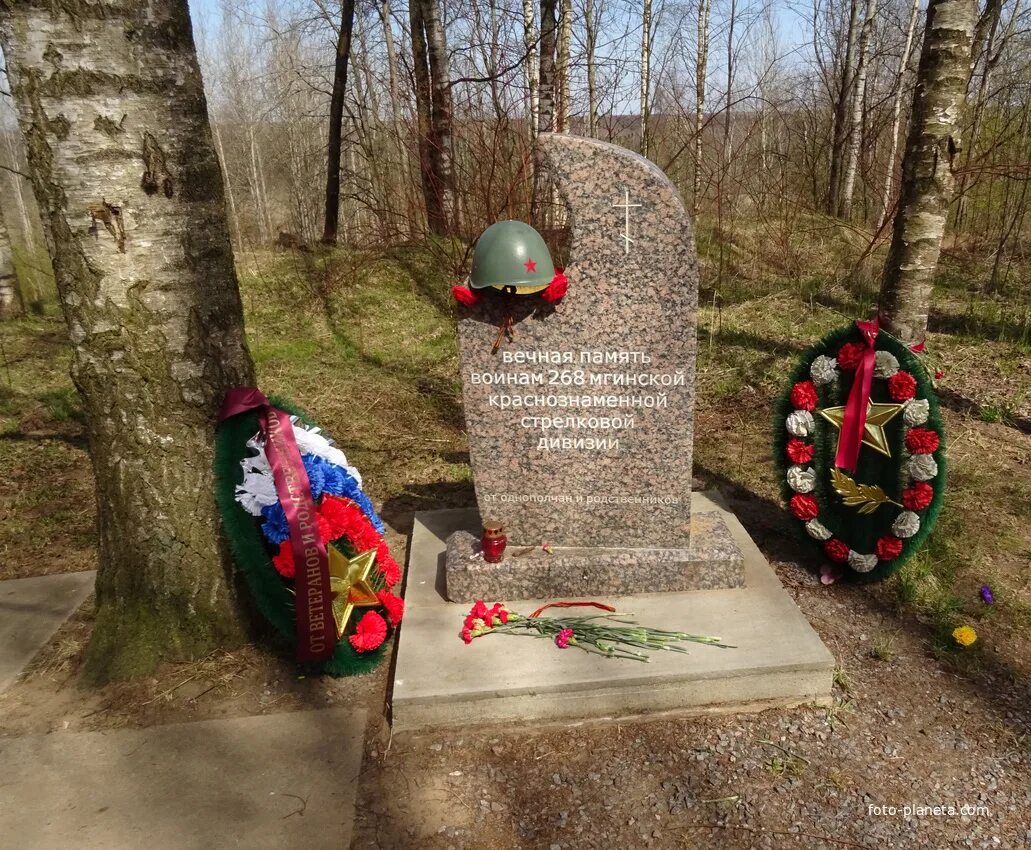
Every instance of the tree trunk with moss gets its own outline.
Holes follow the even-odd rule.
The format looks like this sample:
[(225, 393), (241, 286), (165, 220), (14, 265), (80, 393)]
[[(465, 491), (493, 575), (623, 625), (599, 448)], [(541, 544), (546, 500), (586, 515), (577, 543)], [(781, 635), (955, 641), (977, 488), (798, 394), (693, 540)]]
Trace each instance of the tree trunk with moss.
[(0, 319), (6, 318), (13, 313), (18, 294), (17, 280), (8, 230), (3, 219), (3, 211), (0, 207)]
[(911, 122), (903, 161), (900, 198), (880, 292), (879, 311), (881, 323), (888, 331), (908, 344), (921, 342), (926, 334), (932, 287), (954, 185), (953, 165), (960, 148), (959, 127), (968, 81), (972, 39), (977, 11), (976, 0), (930, 0), (923, 46), (918, 68)]
[(213, 491), (213, 430), (225, 389), (254, 382), (227, 225), (222, 178), (212, 139), (186, 0), (1, 0), (0, 33), (36, 193), (52, 252), (60, 299), (73, 347), (72, 376), (83, 401), (96, 486), (99, 540), (96, 622), (87, 653), (87, 675), (96, 681), (146, 674), (160, 661), (197, 658), (241, 638)]

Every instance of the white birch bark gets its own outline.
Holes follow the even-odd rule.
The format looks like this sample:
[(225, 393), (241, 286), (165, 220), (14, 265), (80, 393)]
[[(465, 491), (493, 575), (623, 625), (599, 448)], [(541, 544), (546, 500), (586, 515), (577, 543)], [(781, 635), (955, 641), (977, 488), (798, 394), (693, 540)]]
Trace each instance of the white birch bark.
[(241, 636), (233, 611), (213, 482), (213, 439), (216, 416), (227, 388), (253, 383), (253, 370), (244, 339), (242, 311), (226, 220), (225, 199), (185, 0), (102, 0), (61, 3), (9, 0), (0, 21), (0, 41), (5, 53), (37, 199), (52, 248), (59, 293), (73, 348), (72, 377), (82, 397), (97, 491), (100, 550), (95, 622), (86, 662), (86, 674), (98, 680), (147, 673), (160, 661), (198, 657)]
[(536, 44), (538, 40), (534, 0), (523, 0), (522, 4), (523, 20), (523, 44), (525, 56), (524, 62), (528, 95), (528, 103), (530, 142), (534, 142), (539, 134), (539, 71), (537, 55), (538, 48)]
[(903, 164), (901, 195), (881, 288), (878, 310), (883, 328), (908, 344), (921, 343), (926, 334), (932, 287), (954, 185), (953, 164), (960, 149), (959, 124), (964, 105), (977, 6), (975, 0), (930, 0), (922, 52), (917, 76), (912, 117)]
[(649, 129), (650, 94), (651, 36), (651, 17), (652, 7), (651, 0), (643, 0), (642, 17), (642, 29), (640, 63), (640, 122), (641, 152), (643, 156), (648, 157), (650, 144)]
[(884, 226), (891, 208), (901, 117), (903, 95), (911, 57), (917, 21), (919, 14), (920, 0), (912, 0), (905, 44), (900, 60), (896, 78), (892, 110), (892, 121), (889, 139), (890, 140), (884, 186), (882, 192), (882, 207), (877, 227), (878, 231)]
[(868, 68), (869, 46), (877, 8), (877, 0), (867, 0), (864, 18), (859, 38), (857, 67), (852, 94), (850, 127), (847, 150), (845, 175), (839, 209), (840, 217), (846, 219), (850, 217), (863, 130), (864, 105)]
[(595, 17), (594, 0), (586, 0), (584, 12), (586, 65), (588, 100), (588, 137), (597, 137), (598, 113), (597, 58), (596, 54), (598, 31), (598, 25)]
[(570, 102), (571, 92), (570, 78), (571, 66), (572, 0), (560, 0), (560, 14), (557, 59), (557, 74), (559, 81), (557, 128), (557, 132), (570, 133), (571, 106)]
[(0, 319), (4, 319), (13, 313), (17, 299), (17, 281), (9, 233), (3, 218), (3, 211), (0, 207)]
[(695, 125), (692, 206), (692, 214), (697, 214), (701, 189), (701, 179), (703, 144), (702, 134), (706, 96), (707, 72), (711, 10), (711, 0), (698, 0), (697, 42), (695, 108)]

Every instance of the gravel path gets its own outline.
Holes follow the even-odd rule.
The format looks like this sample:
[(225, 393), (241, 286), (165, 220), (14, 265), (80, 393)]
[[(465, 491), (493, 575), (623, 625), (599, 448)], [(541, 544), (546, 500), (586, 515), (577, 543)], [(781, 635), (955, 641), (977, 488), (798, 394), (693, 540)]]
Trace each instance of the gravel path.
[[(650, 720), (617, 725), (538, 729), (497, 729), (385, 739), (386, 731), (369, 738), (353, 848), (542, 848), (546, 850), (625, 850), (629, 848), (1022, 848), (1031, 846), (1031, 750), (1027, 736), (1031, 698), (1026, 669), (1016, 669), (988, 652), (978, 664), (961, 667), (933, 656), (929, 632), (919, 623), (897, 614), (883, 589), (823, 586), (796, 564), (774, 563), (781, 578), (841, 665), (832, 709), (773, 710), (757, 714)], [(772, 536), (759, 544), (774, 558), (779, 542)], [(948, 806), (973, 808), (948, 814)], [(907, 813), (905, 806), (929, 808)]]

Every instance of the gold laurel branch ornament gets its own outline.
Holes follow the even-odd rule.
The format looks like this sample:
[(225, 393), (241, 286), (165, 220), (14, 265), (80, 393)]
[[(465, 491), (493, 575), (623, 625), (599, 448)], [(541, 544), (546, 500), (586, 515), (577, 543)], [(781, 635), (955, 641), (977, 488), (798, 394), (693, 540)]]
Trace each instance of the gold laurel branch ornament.
[(889, 498), (880, 486), (860, 484), (838, 469), (832, 469), (830, 474), (833, 488), (838, 495), (842, 497), (843, 503), (849, 507), (858, 507), (858, 514), (863, 515), (873, 514), (882, 504), (891, 504), (903, 509), (903, 505)]

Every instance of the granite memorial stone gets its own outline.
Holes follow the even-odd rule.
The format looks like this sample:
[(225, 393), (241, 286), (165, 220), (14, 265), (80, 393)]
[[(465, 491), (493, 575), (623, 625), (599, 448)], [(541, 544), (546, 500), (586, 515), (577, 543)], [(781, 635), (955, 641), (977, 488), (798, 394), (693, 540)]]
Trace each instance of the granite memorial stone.
[[(458, 532), (449, 540), (446, 561), (447, 596), (452, 600), (529, 598), (570, 594), (617, 594), (740, 586), (743, 582), (742, 556), (719, 515), (691, 516), (692, 461), (698, 271), (691, 225), (678, 193), (660, 169), (646, 159), (614, 145), (568, 135), (548, 134), (539, 139), (544, 161), (572, 218), (568, 295), (556, 305), (537, 298), (492, 293), (464, 311), (459, 323), (459, 345), (466, 421), (477, 500), (482, 519), (504, 525), (510, 543), (503, 563), (486, 564), (473, 534)], [(499, 326), (512, 318), (512, 337), (492, 352)]]

